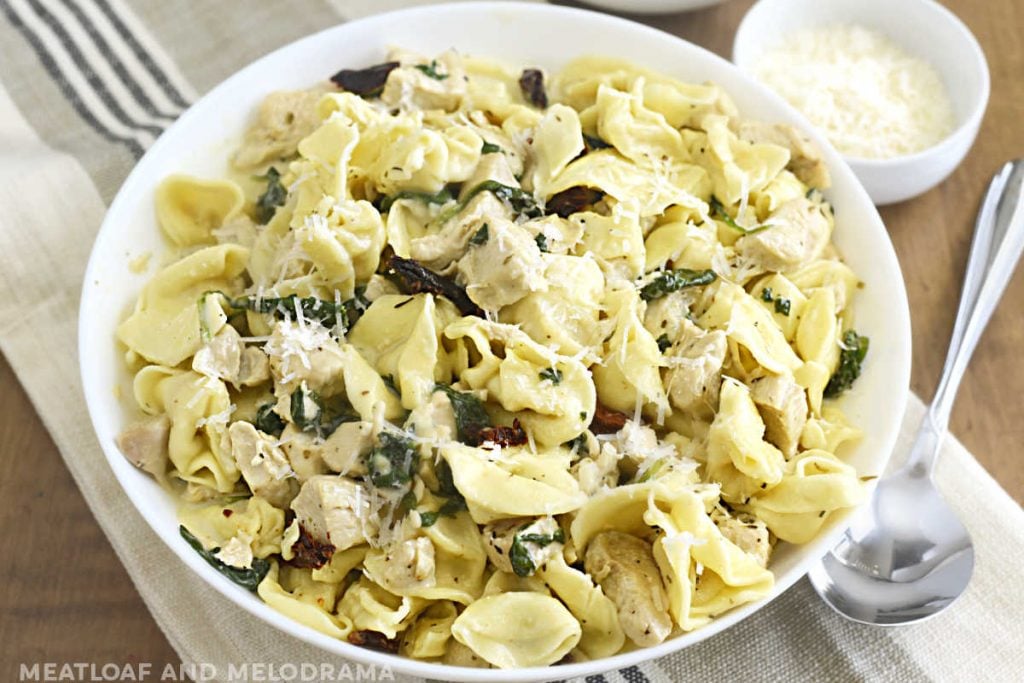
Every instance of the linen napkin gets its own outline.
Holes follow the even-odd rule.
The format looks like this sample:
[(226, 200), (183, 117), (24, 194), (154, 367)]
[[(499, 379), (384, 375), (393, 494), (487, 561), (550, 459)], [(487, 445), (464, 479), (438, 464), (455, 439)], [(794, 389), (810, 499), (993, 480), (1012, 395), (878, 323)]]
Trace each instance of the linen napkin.
[[(0, 64), (0, 224), (0, 345), (54, 439), (85, 498), (154, 617), (184, 663), (214, 665), (222, 681), (233, 664), (333, 663), (339, 670), (344, 662), (271, 628), (241, 610), (196, 578), (159, 540), (125, 497), (102, 455), (85, 410), (79, 378), (76, 339), (77, 307), (86, 258), (108, 203), (137, 158), (153, 140), (196, 97), (251, 60), (304, 34), (372, 12), (417, 3), (397, 1), (293, 0), (287, 3), (195, 3), (179, 0), (128, 5), (122, 0), (8, 0), (0, 3)], [(1024, 561), (1024, 513), (965, 449), (951, 437), (935, 472), (938, 484), (972, 534), (976, 550), (975, 576), (965, 595), (954, 606), (928, 622), (884, 630), (847, 622), (823, 606), (805, 579), (743, 623), (679, 653), (629, 669), (588, 678), (588, 683), (611, 681), (819, 680), (824, 681), (1019, 680), (1024, 673), (1024, 593), (1020, 569)], [(903, 451), (923, 413), (922, 401), (912, 396), (903, 431)]]

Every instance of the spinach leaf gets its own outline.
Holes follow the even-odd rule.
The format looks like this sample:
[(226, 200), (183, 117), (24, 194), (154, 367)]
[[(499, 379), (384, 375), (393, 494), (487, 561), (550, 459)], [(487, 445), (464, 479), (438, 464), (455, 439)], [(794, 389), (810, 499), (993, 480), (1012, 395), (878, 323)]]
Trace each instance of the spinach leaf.
[(399, 67), (400, 63), (396, 61), (392, 61), (357, 70), (344, 69), (331, 76), (330, 80), (337, 85), (347, 91), (352, 92), (363, 97), (371, 97), (378, 96), (383, 90), (390, 72)]
[(272, 436), (279, 437), (285, 428), (285, 423), (281, 418), (274, 410), (276, 403), (272, 401), (258, 407), (253, 424), (259, 431)]
[(771, 287), (766, 287), (762, 289), (761, 296), (762, 300), (769, 303), (773, 301), (773, 293)]
[(421, 526), (425, 528), (433, 525), (441, 517), (451, 517), (455, 515), (460, 511), (467, 509), (465, 499), (460, 496), (456, 498), (447, 499), (444, 504), (436, 511), (432, 511), (420, 512)]
[(317, 431), (323, 410), (323, 404), (318, 394), (307, 389), (304, 382), (290, 396), (290, 412), (292, 423), (304, 431)]
[(431, 193), (408, 190), (402, 190), (393, 195), (383, 197), (379, 202), (377, 207), (380, 212), (388, 212), (395, 202), (404, 199), (414, 199), (422, 201), (428, 204), (444, 204), (453, 201), (454, 197), (448, 188), (444, 188), (435, 193)]
[(712, 196), (710, 200), (710, 206), (713, 213), (729, 227), (746, 235), (751, 235), (771, 227), (770, 224), (764, 224), (750, 228), (746, 228), (740, 225), (726, 212), (724, 207), (718, 199)]
[(398, 488), (410, 482), (419, 461), (419, 454), (415, 443), (408, 437), (390, 432), (381, 432), (378, 437), (379, 445), (372, 449), (367, 457), (368, 476), (373, 485), (379, 488)]
[(658, 337), (656, 341), (660, 352), (664, 354), (666, 350), (672, 346), (672, 342), (666, 334), (663, 334)]
[(261, 314), (287, 315), (295, 319), (300, 310), (304, 319), (317, 321), (328, 328), (338, 326), (347, 331), (367, 305), (364, 299), (358, 294), (352, 299), (339, 303), (314, 297), (299, 297), (295, 294), (284, 297), (260, 297), (249, 295), (230, 300), (230, 304), (233, 308), (253, 311)]
[(640, 289), (640, 296), (646, 301), (653, 300), (687, 287), (707, 285), (715, 281), (717, 277), (713, 270), (693, 270), (684, 268), (662, 272), (650, 282)]
[(542, 216), (543, 212), (537, 205), (532, 195), (519, 188), (505, 185), (495, 180), (486, 180), (471, 188), (463, 199), (455, 205), (444, 211), (437, 217), (436, 224), (440, 226), (446, 223), (461, 212), (479, 193), (487, 191), (492, 192), (499, 200), (507, 202), (511, 205), (513, 211), (527, 218), (537, 218)]
[(493, 153), (502, 153), (503, 151), (501, 147), (495, 144), (485, 141), (484, 141), (482, 145), (481, 153), (485, 155)]
[(559, 528), (553, 535), (539, 534), (529, 534), (519, 533), (515, 534), (509, 554), (510, 563), (516, 575), (522, 577), (531, 576), (537, 569), (525, 544), (532, 543), (542, 548), (554, 542), (565, 543), (564, 532)]
[(448, 79), (448, 74), (439, 72), (438, 69), (438, 64), (436, 60), (432, 60), (429, 65), (423, 64), (415, 65), (415, 68), (434, 80), (442, 81)]
[(308, 390), (303, 382), (292, 394), (290, 401), (290, 413), (293, 423), (303, 431), (314, 433), (321, 438), (328, 438), (342, 423), (359, 421), (360, 417), (356, 414), (345, 398), (341, 396), (331, 397), (325, 401), (316, 392)]
[(549, 380), (554, 385), (560, 384), (563, 376), (561, 371), (554, 367), (550, 367), (542, 370), (538, 373), (541, 380)]
[(824, 390), (824, 396), (828, 398), (835, 398), (851, 387), (861, 373), (862, 365), (869, 348), (869, 337), (859, 335), (852, 329), (845, 332), (842, 341), (840, 359), (837, 369), (830, 379)]
[(543, 233), (539, 233), (535, 236), (534, 240), (538, 247), (540, 251), (545, 253), (549, 251), (548, 242), (548, 238)]
[(287, 198), (287, 189), (280, 183), (280, 173), (272, 166), (263, 177), (267, 182), (267, 188), (257, 199), (255, 207), (255, 218), (259, 224), (267, 224), (273, 217), (277, 208), (285, 203)]
[(469, 240), (469, 245), (474, 246), (481, 246), (487, 243), (489, 236), (488, 224), (485, 223)]
[(777, 297), (774, 301), (774, 311), (788, 317), (790, 315), (791, 307), (791, 300), (787, 298)]
[(454, 413), (459, 441), (471, 445), (478, 445), (481, 433), (492, 424), (490, 418), (485, 409), (482, 401), (473, 394), (459, 391), (446, 384), (436, 384), (434, 391), (443, 391), (449, 399)]
[(205, 561), (230, 580), (248, 590), (255, 591), (270, 569), (270, 563), (266, 559), (254, 557), (251, 568), (236, 568), (225, 563), (216, 557), (216, 553), (221, 549), (217, 548), (206, 550), (201, 542), (182, 524), (179, 528), (179, 533), (184, 539)]

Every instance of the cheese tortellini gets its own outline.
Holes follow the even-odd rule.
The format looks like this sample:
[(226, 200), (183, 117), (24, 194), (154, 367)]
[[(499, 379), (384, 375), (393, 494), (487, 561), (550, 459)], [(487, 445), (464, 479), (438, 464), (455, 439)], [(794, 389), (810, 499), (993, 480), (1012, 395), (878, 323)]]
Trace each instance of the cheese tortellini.
[(729, 609), (773, 594), (772, 548), (812, 540), (835, 512), (859, 504), (864, 496), (859, 473), (843, 460), (842, 448), (860, 436), (834, 399), (852, 386), (866, 357), (867, 340), (851, 329), (859, 280), (830, 244), (834, 213), (822, 194), (829, 175), (812, 145), (789, 129), (741, 120), (730, 98), (714, 84), (688, 84), (619, 60), (581, 57), (553, 75), (450, 52), (429, 58), (398, 50), (376, 67), (343, 70), (315, 88), (270, 94), (233, 157), (234, 174), (217, 180), (173, 174), (156, 190), (156, 215), (171, 252), (117, 330), (142, 417), (117, 439), (126, 456), (174, 491), (181, 501), (182, 536), (209, 562), (283, 615), (332, 638), (447, 665), (515, 668), (604, 658), (700, 628)]

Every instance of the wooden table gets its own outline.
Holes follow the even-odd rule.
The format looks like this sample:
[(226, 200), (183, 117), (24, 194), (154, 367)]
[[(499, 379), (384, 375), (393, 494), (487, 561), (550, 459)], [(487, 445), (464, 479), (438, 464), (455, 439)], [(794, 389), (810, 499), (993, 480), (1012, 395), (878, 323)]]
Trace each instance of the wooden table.
[[(4, 473), (0, 480), (0, 524), (5, 542), (0, 565), (0, 680), (17, 680), (18, 662), (152, 662), (158, 670), (177, 657), (156, 626), (76, 488), (57, 451), (5, 360), (0, 362), (0, 390), (5, 408), (0, 412), (0, 452), (4, 457)], [(1024, 156), (1024, 36), (1024, 4), (1018, 0), (946, 0), (980, 39), (992, 71), (992, 98), (978, 141), (963, 165), (948, 181), (920, 198), (882, 210), (903, 266), (912, 310), (914, 330), (913, 390), (927, 398), (935, 386), (951, 329), (975, 213), (989, 176), (1007, 159)], [(952, 419), (952, 430), (1017, 501), (1024, 500), (1024, 468), (1018, 463), (1024, 440), (1024, 271), (1019, 270), (981, 343), (965, 380)], [(640, 19), (728, 57), (735, 28), (752, 1), (736, 0), (721, 6), (686, 15)]]

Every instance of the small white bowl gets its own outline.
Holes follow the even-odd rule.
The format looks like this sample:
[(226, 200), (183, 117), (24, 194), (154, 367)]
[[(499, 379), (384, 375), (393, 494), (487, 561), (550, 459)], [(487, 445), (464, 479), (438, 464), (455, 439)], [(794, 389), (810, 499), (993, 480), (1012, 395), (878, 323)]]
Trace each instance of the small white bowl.
[(885, 159), (873, 159), (843, 156), (877, 205), (891, 204), (916, 196), (936, 186), (958, 166), (974, 142), (986, 108), (990, 91), (990, 77), (984, 53), (969, 29), (950, 11), (932, 0), (760, 0), (746, 14), (736, 34), (732, 60), (743, 70), (753, 74), (759, 57), (795, 31), (824, 25), (856, 24), (881, 32), (909, 53), (925, 60), (935, 68), (949, 92), (956, 122), (954, 131), (940, 142), (918, 153)]
[(609, 10), (639, 14), (664, 14), (676, 12), (685, 12), (704, 8), (724, 2), (724, 0), (582, 0), (589, 5)]

